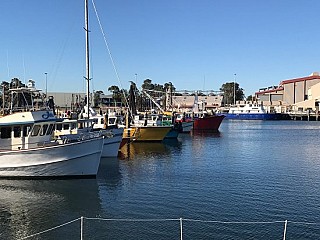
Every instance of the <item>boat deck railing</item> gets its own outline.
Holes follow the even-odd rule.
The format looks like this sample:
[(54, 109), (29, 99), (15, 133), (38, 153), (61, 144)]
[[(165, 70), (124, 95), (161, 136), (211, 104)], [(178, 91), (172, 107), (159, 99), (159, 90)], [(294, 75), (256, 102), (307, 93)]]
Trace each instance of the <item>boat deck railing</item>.
[[(89, 221), (102, 222), (118, 222), (126, 223), (126, 227), (130, 222), (135, 225), (139, 223), (144, 222), (145, 224), (153, 222), (157, 222), (158, 225), (161, 222), (176, 222), (176, 231), (177, 235), (175, 239), (183, 240), (185, 231), (188, 231), (186, 226), (188, 222), (194, 224), (198, 223), (202, 225), (205, 224), (233, 225), (241, 225), (243, 229), (243, 225), (264, 225), (263, 229), (266, 228), (265, 225), (269, 225), (280, 224), (281, 228), (276, 231), (280, 231), (281, 236), (283, 240), (286, 240), (287, 229), (288, 225), (296, 225), (303, 226), (306, 228), (311, 225), (316, 225), (320, 226), (320, 223), (310, 222), (298, 222), (285, 220), (283, 221), (256, 221), (241, 222), (235, 221), (223, 221), (209, 220), (189, 219), (185, 218), (169, 219), (113, 219), (94, 217), (83, 217), (83, 216), (51, 228), (42, 231), (31, 235), (19, 238), (19, 240), (32, 239), (39, 237), (47, 233), (77, 222), (78, 222), (79, 235), (78, 236), (80, 240), (83, 240), (85, 235), (85, 229), (88, 230), (88, 226), (92, 226), (92, 223), (89, 224)], [(202, 227), (200, 231), (205, 231)], [(189, 223), (187, 227), (190, 227)]]

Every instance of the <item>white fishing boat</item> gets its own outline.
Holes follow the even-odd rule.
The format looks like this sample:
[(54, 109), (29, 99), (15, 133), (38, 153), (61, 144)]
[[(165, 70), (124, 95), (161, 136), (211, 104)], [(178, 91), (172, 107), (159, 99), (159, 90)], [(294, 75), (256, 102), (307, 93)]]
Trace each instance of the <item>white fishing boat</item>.
[(17, 112), (0, 118), (0, 177), (10, 177), (14, 178), (21, 177), (25, 178), (46, 177), (81, 177), (96, 176), (100, 162), (103, 141), (103, 137), (85, 138), (70, 142), (66, 139), (53, 140), (52, 135), (57, 119), (51, 110), (37, 110), (35, 111)]
[[(83, 115), (85, 119), (91, 124), (91, 131), (95, 132), (99, 132), (100, 135), (104, 136), (104, 143), (102, 153), (102, 157), (117, 157), (123, 137), (124, 128), (119, 128), (116, 121), (113, 116), (108, 117), (104, 115), (97, 114), (92, 108), (89, 108), (89, 117), (88, 114), (87, 107), (85, 107), (85, 112)], [(81, 134), (84, 131), (89, 131), (86, 127), (77, 131)], [(84, 121), (81, 119), (77, 121)]]

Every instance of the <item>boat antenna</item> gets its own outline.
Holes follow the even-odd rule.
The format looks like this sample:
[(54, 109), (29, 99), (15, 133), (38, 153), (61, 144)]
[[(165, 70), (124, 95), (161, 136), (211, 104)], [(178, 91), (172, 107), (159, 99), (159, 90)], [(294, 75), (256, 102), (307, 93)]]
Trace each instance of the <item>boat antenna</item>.
[(89, 59), (89, 25), (88, 6), (88, 0), (85, 0), (85, 27), (86, 45), (86, 77), (85, 75), (86, 83), (86, 93), (87, 97), (86, 101), (87, 109), (87, 117), (89, 120), (89, 108), (90, 102), (89, 97), (90, 91), (89, 86), (90, 88), (90, 82), (89, 84), (90, 79), (89, 64), (90, 64)]

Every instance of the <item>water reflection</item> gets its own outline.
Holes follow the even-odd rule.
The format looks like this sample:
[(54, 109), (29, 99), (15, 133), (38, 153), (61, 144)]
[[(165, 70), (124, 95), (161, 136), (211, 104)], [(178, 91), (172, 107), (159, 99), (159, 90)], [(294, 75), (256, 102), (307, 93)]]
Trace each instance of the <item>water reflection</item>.
[(169, 140), (165, 140), (162, 142), (133, 142), (129, 144), (128, 144), (121, 148), (119, 156), (120, 159), (133, 159), (137, 157), (142, 156), (144, 157), (152, 155), (153, 157), (158, 156), (168, 156), (172, 153), (172, 149), (173, 147), (176, 151), (177, 150), (181, 147), (181, 143), (176, 139), (167, 139)]
[[(0, 180), (0, 239), (19, 239), (47, 229), (47, 228), (59, 225), (63, 222), (78, 218), (79, 216), (89, 214), (98, 214), (101, 210), (100, 201), (98, 197), (97, 184), (95, 179), (78, 179), (70, 180)], [(68, 236), (72, 237), (78, 230), (78, 224), (73, 225), (67, 228), (65, 232)], [(55, 232), (46, 234), (44, 239), (50, 239), (53, 233), (58, 238), (61, 232)]]
[(191, 131), (191, 135), (193, 136), (208, 137), (218, 138), (222, 136), (221, 135), (220, 131), (199, 131), (193, 130), (195, 131)]

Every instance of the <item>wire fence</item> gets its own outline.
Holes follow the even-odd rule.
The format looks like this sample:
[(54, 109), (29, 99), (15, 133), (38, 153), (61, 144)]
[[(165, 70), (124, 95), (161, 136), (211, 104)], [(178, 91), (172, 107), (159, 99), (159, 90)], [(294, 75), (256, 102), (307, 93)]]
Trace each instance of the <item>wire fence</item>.
[[(282, 221), (250, 222), (204, 220), (183, 218), (173, 219), (113, 219), (93, 217), (81, 217), (59, 225), (18, 239), (18, 240), (33, 239), (46, 239), (50, 236), (55, 239), (59, 236), (67, 239), (71, 239), (70, 235), (63, 236), (66, 232), (62, 233), (56, 231), (67, 226), (73, 224), (72, 233), (72, 239), (129, 239), (178, 239), (182, 240), (193, 239), (231, 239), (235, 237), (238, 239), (255, 239), (259, 238), (267, 239), (296, 239), (301, 237), (311, 239), (318, 239), (320, 236), (313, 235), (314, 231), (319, 231), (319, 223), (305, 222), (296, 222), (286, 220)], [(287, 235), (288, 226), (294, 226), (296, 228), (295, 235), (291, 234), (290, 238)], [(309, 228), (313, 226), (317, 226), (317, 228)]]

